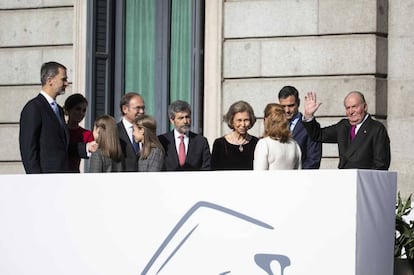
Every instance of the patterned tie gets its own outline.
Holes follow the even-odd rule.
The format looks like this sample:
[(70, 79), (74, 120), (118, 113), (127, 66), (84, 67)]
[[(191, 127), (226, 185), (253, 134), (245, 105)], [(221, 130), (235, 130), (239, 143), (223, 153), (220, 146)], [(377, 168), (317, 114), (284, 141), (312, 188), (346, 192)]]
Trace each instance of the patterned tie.
[(179, 162), (180, 166), (183, 166), (185, 162), (186, 157), (185, 148), (184, 139), (184, 135), (180, 135), (179, 138), (180, 138), (179, 151), (178, 158), (179, 156)]
[(356, 125), (352, 125), (350, 133), (350, 135), (351, 143), (354, 139), (356, 134)]

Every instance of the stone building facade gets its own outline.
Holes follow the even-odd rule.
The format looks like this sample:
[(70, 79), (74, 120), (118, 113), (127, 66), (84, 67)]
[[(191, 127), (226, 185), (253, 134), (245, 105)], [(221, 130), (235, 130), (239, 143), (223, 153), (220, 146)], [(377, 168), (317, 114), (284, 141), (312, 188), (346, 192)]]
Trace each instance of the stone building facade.
[[(414, 186), (411, 182), (414, 172), (410, 167), (414, 162), (414, 149), (409, 145), (414, 143), (413, 109), (414, 69), (414, 19), (411, 15), (414, 11), (414, 0), (357, 0), (353, 1), (333, 0), (205, 0), (204, 79), (204, 120), (203, 131), (210, 142), (229, 131), (221, 118), (231, 103), (241, 99), (250, 102), (259, 118), (251, 133), (257, 135), (262, 133), (262, 115), (265, 105), (270, 102), (277, 102), (277, 94), (281, 87), (288, 85), (297, 86), (302, 98), (307, 91), (316, 91), (322, 104), (317, 114), (322, 125), (328, 125), (337, 121), (344, 116), (343, 99), (350, 90), (358, 90), (364, 93), (369, 106), (369, 112), (387, 126), (391, 140), (392, 160), (390, 169), (398, 172), (399, 189), (405, 194), (414, 192)], [(2, 105), (0, 112), (0, 139), (4, 145), (0, 147), (0, 173), (23, 173), (18, 147), (18, 123), (20, 111), (27, 100), (39, 92), (39, 70), (41, 63), (53, 59), (67, 65), (71, 87), (67, 93), (74, 91), (87, 94), (85, 88), (89, 80), (85, 75), (86, 68), (87, 28), (88, 6), (85, 0), (30, 0), (26, 1), (1, 1), (0, 7), (0, 98)], [(322, 169), (336, 169), (338, 163), (336, 145), (323, 145)], [(58, 98), (59, 103), (63, 103), (65, 96)]]

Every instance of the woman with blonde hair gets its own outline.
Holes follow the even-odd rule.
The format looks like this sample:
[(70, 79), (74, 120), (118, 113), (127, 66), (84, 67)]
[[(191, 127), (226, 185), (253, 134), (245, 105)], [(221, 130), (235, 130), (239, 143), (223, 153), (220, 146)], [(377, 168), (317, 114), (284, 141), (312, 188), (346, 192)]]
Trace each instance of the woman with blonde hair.
[(282, 106), (278, 104), (272, 103), (266, 106), (264, 113), (264, 126), (265, 128), (263, 138), (259, 140), (256, 146), (254, 154), (254, 170), (271, 170), (294, 169), (301, 169), (301, 151), (299, 146), (291, 136), (291, 133), (289, 129), (289, 124)]
[(156, 127), (157, 127), (155, 119), (153, 117), (146, 115), (141, 115), (136, 118), (133, 127), (133, 136), (136, 142), (142, 145), (139, 152), (138, 165), (138, 172), (154, 172), (161, 171), (164, 161), (164, 153), (163, 148), (157, 137), (156, 132)]
[(106, 172), (122, 172), (123, 170), (122, 150), (120, 145), (118, 132), (115, 119), (111, 116), (107, 115), (102, 115), (95, 120), (93, 131), (94, 138), (98, 145), (98, 149), (91, 155), (90, 159), (90, 163), (89, 172), (93, 173)]

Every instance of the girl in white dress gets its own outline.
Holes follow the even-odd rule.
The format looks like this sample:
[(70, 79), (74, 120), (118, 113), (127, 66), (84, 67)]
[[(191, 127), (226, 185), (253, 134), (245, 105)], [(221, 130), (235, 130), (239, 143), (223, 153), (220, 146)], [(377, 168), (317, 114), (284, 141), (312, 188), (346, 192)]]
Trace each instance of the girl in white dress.
[(294, 169), (301, 169), (301, 151), (299, 146), (292, 137), (283, 107), (280, 104), (272, 103), (266, 106), (264, 114), (264, 124), (265, 128), (263, 138), (259, 140), (256, 146), (254, 154), (254, 161), (253, 165), (254, 170), (271, 170)]

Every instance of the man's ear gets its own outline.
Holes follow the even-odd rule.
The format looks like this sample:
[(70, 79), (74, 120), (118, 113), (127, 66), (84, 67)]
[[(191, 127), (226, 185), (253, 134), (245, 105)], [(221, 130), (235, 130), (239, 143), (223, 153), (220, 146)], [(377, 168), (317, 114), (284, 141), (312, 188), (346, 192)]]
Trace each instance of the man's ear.
[(122, 114), (123, 116), (126, 112), (128, 108), (128, 106), (127, 105), (123, 105), (122, 108)]
[(297, 102), (298, 108), (300, 105), (300, 97), (299, 99), (298, 97)]

